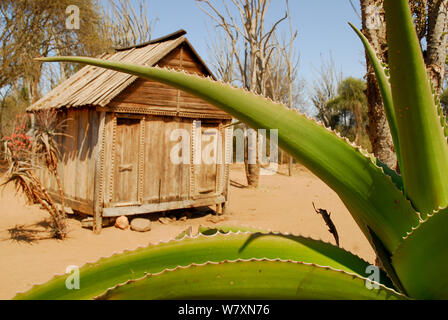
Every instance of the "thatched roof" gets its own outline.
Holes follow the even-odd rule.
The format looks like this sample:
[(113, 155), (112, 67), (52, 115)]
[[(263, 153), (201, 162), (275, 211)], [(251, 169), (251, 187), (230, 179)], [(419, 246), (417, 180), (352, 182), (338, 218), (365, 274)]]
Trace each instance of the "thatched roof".
[[(138, 77), (115, 71), (92, 66), (85, 66), (68, 79), (63, 82), (35, 103), (28, 107), (27, 111), (35, 111), (45, 109), (60, 108), (65, 107), (67, 108), (93, 106), (103, 107), (107, 105), (119, 94), (137, 79)], [(169, 35), (138, 45), (132, 47), (116, 49), (115, 54), (104, 54), (99, 58), (115, 61), (138, 64), (149, 66), (155, 66), (162, 59), (181, 44), (186, 43), (201, 62), (213, 78), (213, 75), (185, 37), (186, 32), (183, 29)]]

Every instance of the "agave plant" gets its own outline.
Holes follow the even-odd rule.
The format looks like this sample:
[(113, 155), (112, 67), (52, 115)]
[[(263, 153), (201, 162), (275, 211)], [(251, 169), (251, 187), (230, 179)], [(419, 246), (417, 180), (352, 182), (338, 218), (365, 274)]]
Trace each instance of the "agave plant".
[(372, 291), (366, 284), (366, 272), (370, 264), (340, 248), (318, 241), (297, 236), (224, 228), (227, 233), (218, 232), (213, 235), (186, 236), (180, 239), (116, 255), (80, 268), (81, 290), (69, 291), (65, 286), (66, 276), (60, 276), (21, 295), (16, 298), (37, 298), (86, 299), (95, 297), (109, 299), (249, 298), (320, 299), (448, 299), (448, 279), (444, 274), (448, 260), (448, 251), (445, 247), (448, 242), (448, 146), (447, 142), (448, 126), (431, 86), (413, 24), (407, 0), (385, 0), (390, 65), (389, 69), (380, 62), (362, 34), (357, 29), (375, 68), (398, 157), (401, 176), (364, 151), (307, 117), (264, 98), (222, 83), (179, 72), (79, 57), (61, 57), (42, 59), (46, 61), (61, 61), (80, 62), (124, 72), (170, 85), (201, 97), (254, 128), (278, 129), (279, 144), (328, 185), (338, 194), (374, 248), (385, 271)]

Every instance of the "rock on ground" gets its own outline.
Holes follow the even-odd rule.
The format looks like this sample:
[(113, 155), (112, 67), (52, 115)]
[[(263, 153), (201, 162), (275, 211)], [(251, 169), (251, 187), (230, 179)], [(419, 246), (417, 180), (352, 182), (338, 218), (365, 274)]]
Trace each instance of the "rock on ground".
[(129, 227), (129, 221), (127, 217), (125, 216), (120, 216), (120, 217), (116, 219), (115, 226), (116, 227), (120, 229), (125, 230)]
[(131, 230), (139, 232), (146, 232), (151, 230), (151, 222), (149, 219), (141, 218), (136, 218), (132, 220), (130, 225), (131, 229)]

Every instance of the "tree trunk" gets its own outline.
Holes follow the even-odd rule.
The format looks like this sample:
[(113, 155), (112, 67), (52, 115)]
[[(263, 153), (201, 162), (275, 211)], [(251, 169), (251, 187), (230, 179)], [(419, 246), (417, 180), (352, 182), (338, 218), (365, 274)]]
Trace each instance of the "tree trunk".
[[(247, 137), (246, 151), (247, 155), (246, 166), (246, 175), (248, 187), (253, 188), (258, 188), (260, 172), (260, 166), (258, 156), (258, 135), (256, 131), (247, 127), (246, 129)], [(257, 86), (258, 81), (257, 74), (258, 76), (259, 67), (257, 63), (258, 51), (257, 52), (258, 45), (255, 40), (256, 38), (254, 27), (256, 25), (254, 21), (251, 21), (252, 28), (247, 27), (248, 32), (250, 35), (251, 42), (249, 47), (250, 51), (249, 70), (250, 74), (249, 83), (249, 88), (246, 88), (251, 92), (260, 94), (263, 89)]]
[[(367, 90), (366, 94), (368, 102), (368, 112), (369, 122), (368, 133), (372, 148), (372, 152), (379, 160), (387, 165), (391, 168), (395, 169), (397, 165), (397, 159), (390, 130), (384, 110), (381, 95), (373, 68), (366, 54), (367, 74)], [(360, 0), (362, 15), (362, 31), (371, 44), (377, 55), (383, 62), (387, 63), (387, 54), (386, 31), (383, 6), (383, 0)]]
[(362, 105), (360, 103), (356, 102), (352, 109), (355, 119), (356, 124), (355, 127), (355, 141), (354, 141), (356, 145), (361, 146), (361, 140), (364, 128), (363, 127)]
[(289, 159), (288, 170), (288, 176), (292, 176), (292, 169), (293, 161), (293, 157), (289, 155)]
[[(3, 116), (5, 105), (5, 99), (7, 98), (3, 98), (3, 99), (0, 105), (0, 139), (3, 139)], [(1, 146), (0, 149), (1, 151)]]
[(260, 167), (258, 159), (258, 136), (257, 131), (246, 127), (245, 148), (245, 165), (247, 182), (249, 188), (258, 188), (259, 183), (260, 171)]
[(430, 0), (428, 3), (428, 17), (427, 52), (425, 60), (428, 72), (434, 86), (435, 91), (438, 95), (442, 87), (445, 74), (445, 67), (447, 52), (447, 45), (448, 19), (448, 0)]

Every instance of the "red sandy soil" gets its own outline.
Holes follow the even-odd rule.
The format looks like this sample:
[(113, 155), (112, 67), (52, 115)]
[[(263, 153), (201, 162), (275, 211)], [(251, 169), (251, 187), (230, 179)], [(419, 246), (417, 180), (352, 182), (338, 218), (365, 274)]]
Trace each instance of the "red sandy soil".
[[(338, 231), (341, 247), (358, 255), (371, 263), (375, 261), (375, 255), (368, 242), (337, 195), (322, 182), (301, 166), (297, 165), (294, 169), (292, 178), (286, 175), (286, 168), (282, 167), (279, 174), (261, 177), (259, 189), (250, 189), (244, 188), (246, 181), (242, 166), (233, 167), (231, 173), (231, 187), (229, 213), (223, 218), (213, 221), (209, 208), (198, 210), (188, 210), (194, 215), (186, 221), (173, 221), (165, 225), (158, 221), (159, 215), (148, 215), (153, 221), (152, 230), (146, 233), (140, 233), (129, 230), (123, 231), (113, 227), (105, 228), (100, 235), (96, 235), (89, 229), (81, 228), (80, 217), (71, 215), (68, 220), (69, 232), (68, 239), (62, 241), (49, 238), (48, 214), (36, 205), (28, 206), (20, 195), (16, 195), (11, 185), (0, 191), (0, 299), (12, 299), (17, 292), (25, 291), (35, 284), (47, 281), (55, 274), (65, 273), (67, 266), (74, 265), (81, 266), (88, 262), (93, 262), (104, 256), (109, 256), (114, 253), (171, 239), (190, 226), (196, 229), (199, 225), (210, 226), (219, 224), (244, 226), (303, 235), (333, 243), (335, 242), (321, 216), (315, 213), (312, 202), (319, 208), (328, 210)], [(182, 215), (186, 211), (176, 213)]]

